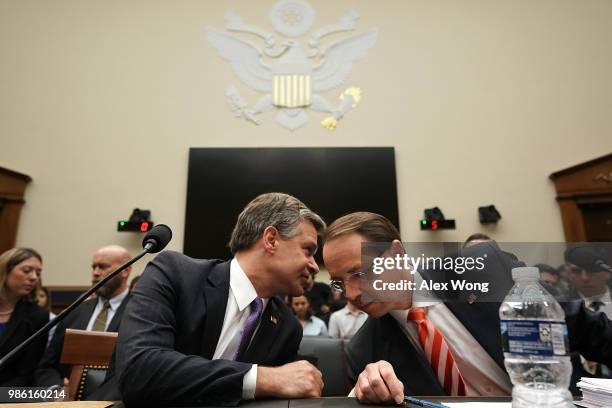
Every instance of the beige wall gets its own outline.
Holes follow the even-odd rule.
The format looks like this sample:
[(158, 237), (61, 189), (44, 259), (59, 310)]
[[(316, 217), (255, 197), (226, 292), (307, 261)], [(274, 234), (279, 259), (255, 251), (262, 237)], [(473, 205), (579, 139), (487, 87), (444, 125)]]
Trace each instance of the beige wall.
[[(252, 105), (258, 96), (238, 81), (228, 66), (205, 41), (204, 26), (223, 27), (223, 13), (230, 6), (251, 22), (271, 29), (266, 18), (273, 1), (87, 1), (1, 0), (0, 9), (0, 165), (31, 175), (17, 243), (37, 248), (44, 256), (46, 285), (88, 284), (90, 253), (103, 244), (119, 243), (137, 251), (140, 237), (115, 232), (115, 221), (128, 215), (135, 206), (152, 210), (154, 221), (170, 224), (176, 235), (169, 248), (182, 249), (188, 147), (309, 146), (395, 146), (401, 225), (404, 240), (460, 240), (480, 229), (475, 207), (494, 203), (504, 216), (499, 226), (484, 230), (502, 241), (562, 241), (563, 235), (550, 172), (612, 152), (612, 23), (612, 1), (499, 1), (311, 0), (318, 17), (314, 27), (332, 23), (352, 7), (361, 14), (358, 28), (380, 27), (379, 41), (365, 59), (355, 64), (348, 84), (362, 87), (365, 97), (332, 134), (319, 125), (323, 115), (309, 112), (310, 124), (292, 134), (275, 123), (273, 112), (263, 115), (261, 127), (232, 118), (223, 95), (228, 84), (235, 84)], [(423, 208), (439, 205), (448, 217), (457, 219), (457, 230), (434, 235), (417, 230)], [(340, 90), (325, 95), (335, 102)]]

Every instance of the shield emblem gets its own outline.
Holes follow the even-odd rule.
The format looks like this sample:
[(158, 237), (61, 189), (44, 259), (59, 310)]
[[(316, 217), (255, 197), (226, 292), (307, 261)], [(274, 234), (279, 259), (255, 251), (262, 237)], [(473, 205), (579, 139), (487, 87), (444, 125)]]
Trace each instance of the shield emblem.
[(273, 104), (278, 107), (289, 108), (296, 108), (309, 106), (311, 103), (311, 76), (306, 74), (275, 74), (273, 77)]

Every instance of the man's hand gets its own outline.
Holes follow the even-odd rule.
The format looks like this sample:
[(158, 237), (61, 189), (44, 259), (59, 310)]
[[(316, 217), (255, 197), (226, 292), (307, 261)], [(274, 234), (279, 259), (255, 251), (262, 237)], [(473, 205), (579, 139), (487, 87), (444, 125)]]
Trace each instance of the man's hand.
[(404, 399), (404, 387), (402, 383), (396, 376), (390, 363), (383, 360), (377, 362), (368, 364), (358, 378), (355, 388), (355, 395), (360, 402), (369, 403), (376, 403), (389, 402), (393, 401), (398, 404), (402, 403)]
[(255, 394), (256, 398), (266, 397), (285, 398), (313, 398), (320, 397), (323, 386), (322, 373), (306, 360), (289, 363), (278, 367), (266, 367), (257, 365), (257, 380)]

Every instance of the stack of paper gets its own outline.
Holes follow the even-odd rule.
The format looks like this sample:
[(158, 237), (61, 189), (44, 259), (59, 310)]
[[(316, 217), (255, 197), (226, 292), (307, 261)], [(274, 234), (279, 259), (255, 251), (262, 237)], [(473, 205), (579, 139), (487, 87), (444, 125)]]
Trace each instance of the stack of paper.
[(574, 403), (577, 405), (588, 408), (603, 408), (612, 407), (612, 379), (606, 379), (582, 377), (577, 385), (581, 390), (583, 394), (583, 399)]

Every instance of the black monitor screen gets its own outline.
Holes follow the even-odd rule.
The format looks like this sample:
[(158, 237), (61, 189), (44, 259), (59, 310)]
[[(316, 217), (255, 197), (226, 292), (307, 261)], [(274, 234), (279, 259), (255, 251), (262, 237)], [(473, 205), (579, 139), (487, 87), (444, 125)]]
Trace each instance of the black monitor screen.
[[(296, 197), (321, 216), (328, 223), (341, 216), (354, 211), (372, 211), (386, 216), (399, 228), (394, 150), (390, 147), (371, 148), (190, 148), (184, 244), (184, 253), (192, 257), (228, 259), (232, 257), (227, 245), (238, 215), (248, 202), (260, 194), (268, 192), (284, 192)], [(316, 261), (321, 261), (320, 250)]]

